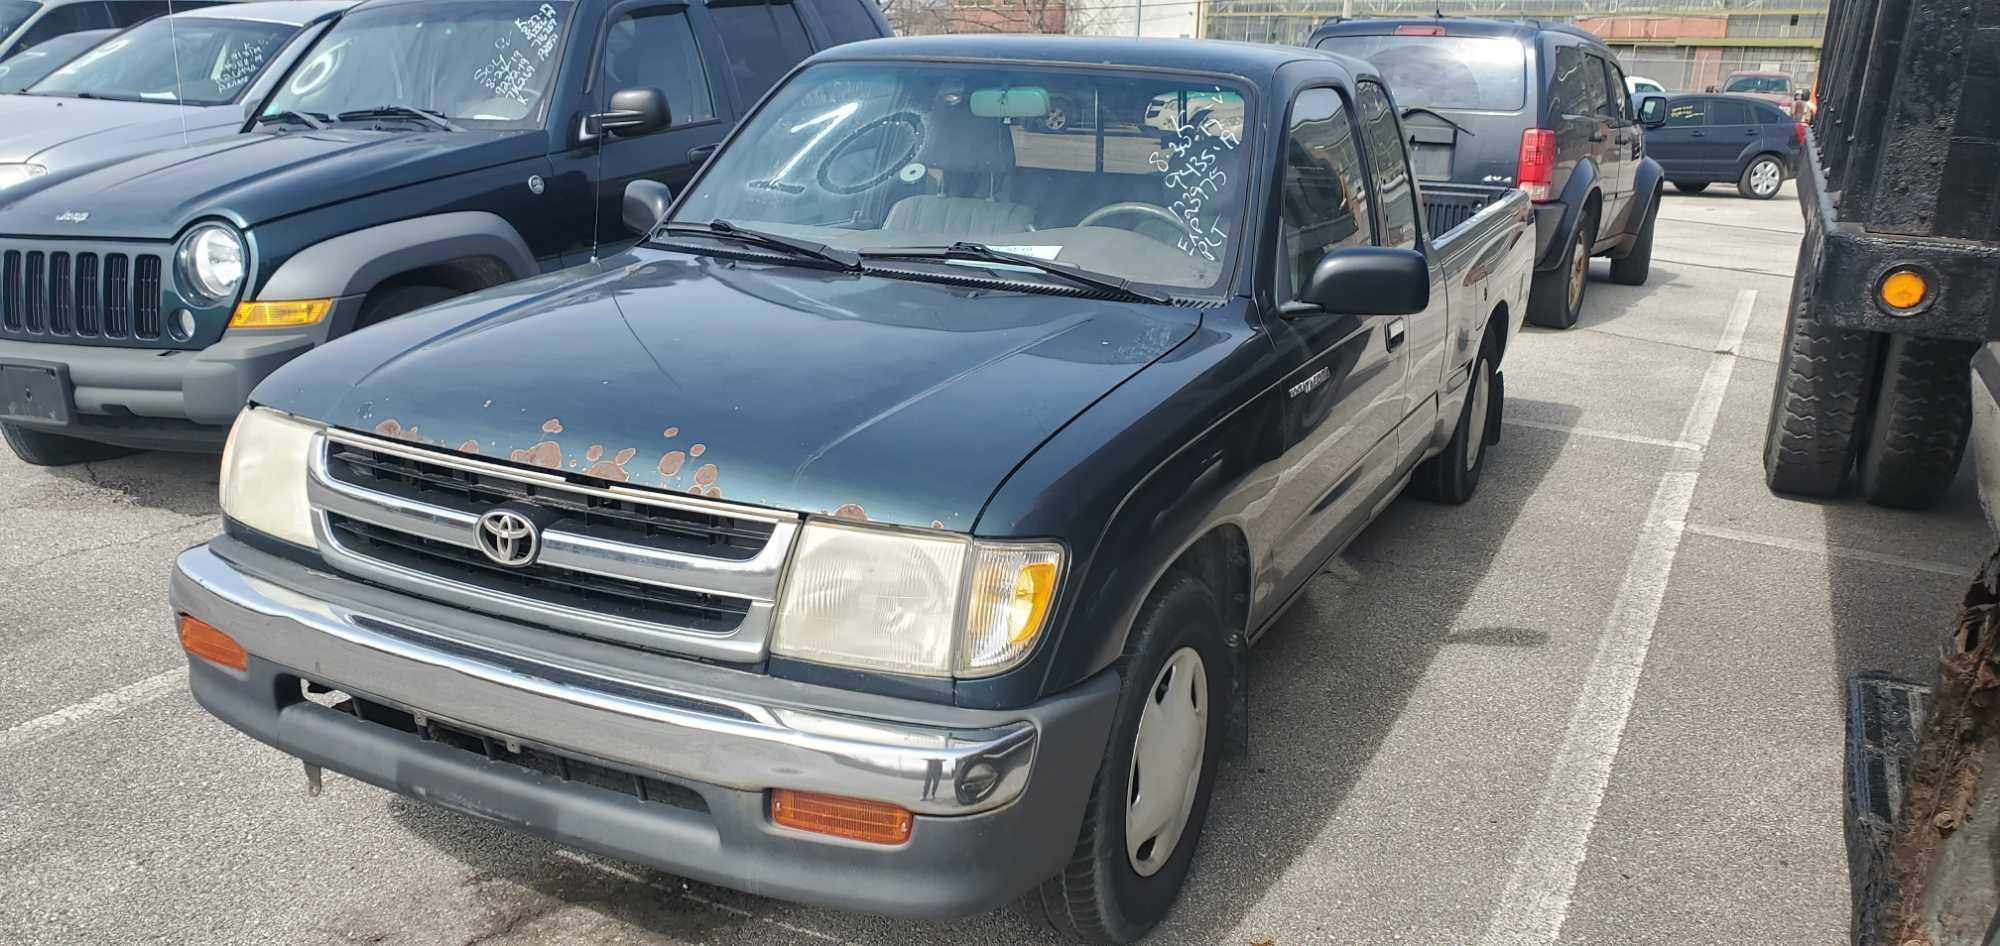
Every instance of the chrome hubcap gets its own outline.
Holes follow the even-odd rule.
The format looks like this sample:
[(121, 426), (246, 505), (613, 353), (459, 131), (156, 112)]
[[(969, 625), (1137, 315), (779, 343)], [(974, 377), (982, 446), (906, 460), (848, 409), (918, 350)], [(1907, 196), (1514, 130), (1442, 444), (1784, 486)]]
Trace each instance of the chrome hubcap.
[(1205, 666), (1197, 650), (1183, 647), (1170, 657), (1154, 681), (1141, 714), (1129, 778), (1126, 836), (1129, 863), (1140, 876), (1152, 876), (1168, 861), (1188, 823), (1202, 771), (1208, 712), (1208, 699)]
[(1779, 169), (1776, 164), (1768, 161), (1764, 161), (1755, 166), (1751, 172), (1751, 185), (1753, 190), (1760, 194), (1767, 194), (1775, 192), (1781, 184)]
[(1467, 420), (1468, 445), (1466, 452), (1465, 468), (1468, 472), (1477, 466), (1484, 444), (1484, 434), (1489, 410), (1490, 390), (1490, 366), (1483, 359), (1477, 363), (1473, 390), (1471, 396), (1470, 415)]

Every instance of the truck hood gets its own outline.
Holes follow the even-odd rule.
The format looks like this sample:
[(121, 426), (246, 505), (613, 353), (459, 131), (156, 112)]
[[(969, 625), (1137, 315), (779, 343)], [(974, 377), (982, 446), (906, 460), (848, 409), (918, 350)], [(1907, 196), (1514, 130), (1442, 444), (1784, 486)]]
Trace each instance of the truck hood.
[(599, 264), (488, 291), (357, 333), (290, 363), (259, 386), (253, 401), (338, 426), (600, 479), (849, 518), (969, 530), (992, 492), (1042, 442), (1099, 398), (1190, 336), (1201, 323), (1198, 311), (750, 264), (644, 249)]
[(65, 159), (102, 152), (107, 156), (129, 155), (180, 144), (184, 119), (190, 131), (210, 130), (240, 122), (244, 111), (240, 105), (193, 107), (154, 102), (94, 100), (16, 94), (0, 98), (5, 111), (4, 128), (0, 128), (0, 163), (20, 163), (47, 156), (53, 149), (61, 149)]
[[(542, 154), (541, 131), (384, 131), (358, 126), (312, 131), (242, 133), (143, 155), (63, 178), (12, 200), (0, 213), (0, 233), (168, 240), (197, 217), (225, 216), (245, 227), (372, 194)], [(59, 214), (88, 213), (87, 225), (80, 229), (56, 223)]]

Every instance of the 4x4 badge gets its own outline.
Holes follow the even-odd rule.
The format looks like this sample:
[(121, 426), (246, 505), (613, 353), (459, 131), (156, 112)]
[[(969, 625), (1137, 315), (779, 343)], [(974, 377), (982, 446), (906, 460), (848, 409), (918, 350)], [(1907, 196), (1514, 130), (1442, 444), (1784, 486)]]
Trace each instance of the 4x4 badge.
[(63, 223), (82, 223), (88, 220), (90, 213), (83, 211), (67, 211), (56, 216), (56, 222)]

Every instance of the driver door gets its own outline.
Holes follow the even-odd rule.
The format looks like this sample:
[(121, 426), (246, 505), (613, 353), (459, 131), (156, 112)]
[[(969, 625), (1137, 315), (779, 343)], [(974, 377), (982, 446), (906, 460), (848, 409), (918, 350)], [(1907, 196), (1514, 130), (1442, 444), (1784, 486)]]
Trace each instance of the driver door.
[(595, 210), (590, 239), (600, 257), (633, 245), (637, 237), (622, 224), (622, 199), (627, 184), (640, 179), (656, 180), (679, 194), (727, 133), (727, 101), (711, 81), (711, 65), (722, 61), (702, 8), (679, 3), (639, 0), (614, 7), (599, 38), (587, 99), (593, 112), (606, 110), (612, 94), (623, 88), (654, 87), (667, 94), (672, 122), (668, 128), (632, 138), (606, 134), (592, 138), (579, 129), (570, 130), (580, 141), (569, 162), (595, 177)]

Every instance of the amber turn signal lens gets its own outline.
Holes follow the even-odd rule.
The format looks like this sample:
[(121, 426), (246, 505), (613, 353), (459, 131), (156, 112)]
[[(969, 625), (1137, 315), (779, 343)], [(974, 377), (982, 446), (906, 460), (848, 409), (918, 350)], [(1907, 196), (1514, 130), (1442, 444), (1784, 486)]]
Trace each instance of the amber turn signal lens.
[(1891, 309), (1904, 310), (1915, 308), (1923, 302), (1928, 294), (1928, 285), (1923, 276), (1912, 270), (1898, 270), (1884, 277), (1878, 289), (1881, 300)]
[(247, 654), (240, 644), (218, 629), (188, 615), (182, 614), (179, 620), (179, 636), (181, 644), (188, 653), (229, 669), (243, 671), (247, 670)]
[(229, 328), (261, 328), (294, 327), (315, 324), (325, 317), (330, 310), (331, 300), (313, 300), (242, 302), (235, 309), (229, 324)]
[(774, 788), (770, 794), (770, 816), (773, 823), (787, 828), (857, 841), (888, 845), (902, 844), (909, 839), (913, 826), (913, 815), (908, 811), (892, 804)]

